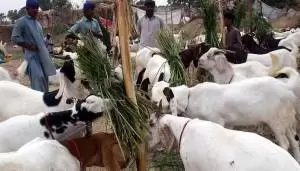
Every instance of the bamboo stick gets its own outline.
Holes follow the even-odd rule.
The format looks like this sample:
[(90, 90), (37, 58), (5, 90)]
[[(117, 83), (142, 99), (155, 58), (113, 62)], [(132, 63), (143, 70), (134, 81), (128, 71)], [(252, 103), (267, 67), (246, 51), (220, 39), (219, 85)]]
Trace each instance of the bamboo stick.
[[(129, 36), (130, 26), (128, 25), (131, 18), (130, 16), (129, 18), (129, 10), (125, 7), (129, 8), (128, 4), (126, 0), (118, 0), (117, 3), (117, 19), (119, 35), (121, 53), (122, 61), (122, 67), (126, 93), (129, 98), (136, 104), (137, 104), (134, 86), (133, 83), (132, 75), (131, 60), (129, 50)], [(146, 144), (142, 143), (140, 149), (137, 161), (137, 170), (140, 171), (146, 171), (146, 165), (147, 167), (146, 160), (145, 145)]]
[(220, 19), (220, 28), (222, 39), (222, 47), (224, 48), (226, 44), (226, 40), (224, 24), (223, 9), (222, 0), (218, 0), (219, 17)]

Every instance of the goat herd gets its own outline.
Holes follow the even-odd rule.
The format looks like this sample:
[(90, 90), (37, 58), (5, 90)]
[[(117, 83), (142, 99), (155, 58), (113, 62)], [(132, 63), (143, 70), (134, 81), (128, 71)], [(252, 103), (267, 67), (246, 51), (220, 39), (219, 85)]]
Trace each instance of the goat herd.
[[(180, 53), (183, 65), (188, 68), (191, 62), (197, 67), (203, 68), (212, 74), (215, 82), (204, 82), (192, 87), (185, 85), (171, 87), (169, 83), (171, 75), (170, 67), (165, 58), (161, 56), (159, 49), (147, 47), (139, 50), (133, 57), (136, 67), (133, 73), (136, 85), (143, 90), (149, 92), (151, 101), (157, 105), (160, 110), (150, 115), (149, 122), (148, 146), (149, 150), (155, 149), (161, 145), (179, 150), (185, 169), (191, 171), (300, 171), (300, 158), (299, 137), (297, 133), (297, 125), (300, 118), (300, 78), (297, 69), (297, 59), (300, 55), (298, 48), (300, 44), (300, 31), (290, 34), (278, 42), (278, 49), (262, 54), (249, 53), (245, 63), (235, 64), (228, 62), (227, 57), (228, 51), (210, 46), (204, 43), (189, 46)], [(105, 167), (112, 171), (124, 169), (129, 162), (123, 155), (114, 134), (104, 133), (99, 133), (86, 137), (81, 136), (86, 132), (86, 125), (101, 117), (106, 111), (111, 110), (110, 99), (106, 99), (93, 95), (89, 95), (89, 90), (84, 81), (84, 77), (76, 63), (77, 53), (64, 52), (64, 56), (73, 59), (65, 61), (62, 67), (57, 70), (57, 75), (48, 78), (60, 86), (57, 90), (46, 93), (39, 92), (22, 85), (17, 80), (12, 79), (8, 71), (0, 66), (0, 170), (7, 171), (25, 170), (30, 171), (54, 170), (59, 171), (79, 171), (91, 166)], [(263, 122), (269, 126), (275, 135), (278, 145), (265, 138), (253, 133), (233, 130), (234, 126), (258, 125)], [(18, 69), (19, 76), (23, 76), (27, 64), (25, 60)], [(122, 78), (121, 64), (114, 70)], [(291, 149), (292, 155), (287, 151)]]

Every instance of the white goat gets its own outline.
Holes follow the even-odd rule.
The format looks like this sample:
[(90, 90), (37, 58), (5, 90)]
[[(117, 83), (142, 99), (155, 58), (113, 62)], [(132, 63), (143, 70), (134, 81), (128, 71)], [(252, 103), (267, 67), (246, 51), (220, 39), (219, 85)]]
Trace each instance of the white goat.
[[(16, 71), (18, 76), (18, 78), (19, 80), (24, 77), (25, 77), (25, 72), (27, 68), (28, 64), (28, 61), (24, 60), (23, 61), (19, 67), (18, 67)], [(76, 62), (77, 62), (76, 59), (78, 58), (78, 54), (76, 52), (72, 53), (74, 52), (69, 52), (63, 51), (63, 56), (67, 57), (67, 56), (74, 61), (75, 65), (74, 65), (77, 72), (80, 73), (79, 70), (79, 68), (75, 66), (78, 66)], [(56, 75), (50, 76), (49, 77), (49, 83), (53, 84), (57, 84), (59, 83), (58, 81), (59, 75), (60, 75), (58, 71), (61, 69), (57, 69)]]
[(60, 111), (66, 109), (71, 106), (65, 102), (67, 98), (75, 97), (80, 98), (85, 97), (89, 93), (88, 91), (81, 82), (81, 79), (75, 71), (74, 65), (73, 61), (66, 61), (60, 72), (60, 85), (59, 89), (51, 92), (45, 93), (31, 89), (20, 84), (8, 81), (0, 81), (0, 118), (0, 122), (11, 117), (22, 114), (29, 115), (35, 114), (41, 112), (49, 112)]
[(247, 57), (247, 62), (250, 61), (256, 61), (260, 62), (266, 66), (271, 66), (272, 64), (271, 55), (269, 54), (273, 54), (279, 57), (279, 67), (291, 67), (295, 69), (297, 69), (296, 56), (297, 58), (298, 52), (298, 47), (295, 46), (295, 45), (291, 45), (293, 46), (292, 51), (290, 51), (286, 49), (281, 49), (270, 52), (266, 54), (248, 54)]
[(147, 64), (147, 66), (145, 72), (143, 76), (143, 80), (141, 84), (141, 89), (147, 92), (148, 92), (149, 88), (149, 83), (151, 87), (157, 82), (160, 81), (164, 81), (168, 82), (170, 79), (171, 78), (170, 67), (167, 60), (160, 55), (154, 55), (149, 61)]
[(6, 153), (0, 153), (0, 170), (5, 171), (53, 171), (51, 170), (60, 171), (80, 171), (80, 162), (63, 146), (58, 142), (54, 140), (47, 140), (40, 138), (36, 138), (22, 146), (21, 148), (14, 152)]
[(176, 140), (179, 147), (180, 156), (186, 171), (251, 171), (280, 171), (284, 170), (293, 171), (300, 171), (300, 166), (299, 165), (288, 152), (273, 143), (265, 138), (253, 133), (231, 130), (225, 128), (217, 124), (207, 121), (196, 119), (191, 120), (187, 118), (174, 116), (169, 114), (159, 115), (155, 116), (152, 115), (150, 122), (150, 135), (149, 148), (153, 148), (157, 144), (161, 142), (167, 146), (171, 139), (170, 137), (175, 137)]
[(5, 68), (1, 67), (0, 68), (0, 81), (3, 80), (14, 81), (16, 81), (12, 79), (9, 73)]
[(158, 53), (160, 53), (160, 50), (157, 48), (145, 47), (141, 49), (137, 52), (136, 57), (136, 70), (135, 72), (138, 76), (143, 69), (144, 71), (147, 66), (147, 64), (151, 58), (152, 58), (153, 54)]
[(292, 84), (289, 80), (288, 83), (284, 83), (272, 77), (258, 77), (228, 84), (219, 84), (206, 82), (190, 88), (184, 85), (176, 87), (169, 87), (169, 83), (163, 82), (156, 83), (153, 87), (151, 100), (156, 103), (160, 102), (162, 99), (162, 107), (166, 113), (170, 107), (172, 114), (176, 115), (181, 114), (191, 118), (198, 118), (214, 122), (224, 126), (225, 125), (230, 127), (235, 126), (255, 125), (264, 122), (271, 128), (274, 133), (276, 138), (279, 142), (280, 146), (287, 150), (290, 145), (292, 147), (295, 158), (300, 162), (300, 153), (298, 143), (299, 137), (296, 136), (296, 110), (297, 98), (292, 91), (287, 86), (287, 84)]
[(215, 82), (221, 84), (225, 84), (243, 80), (249, 78), (265, 76), (268, 76), (274, 69), (274, 71), (278, 69), (279, 61), (279, 57), (275, 55), (271, 54), (270, 54), (272, 61), (272, 66), (268, 67), (257, 61), (250, 61), (245, 63), (239, 64), (232, 64), (227, 61), (225, 54), (226, 52), (220, 49), (216, 48), (210, 48), (210, 50), (203, 55), (200, 59), (199, 62), (199, 66), (209, 71), (214, 77)]
[(284, 39), (283, 39), (279, 42), (278, 46), (283, 46), (295, 51), (294, 53), (295, 53), (297, 57), (299, 53), (298, 48), (300, 45), (300, 32), (298, 32), (300, 31), (296, 32), (292, 34), (291, 34)]
[(0, 123), (0, 152), (8, 152), (16, 150), (29, 141), (37, 137), (41, 137), (51, 139), (64, 140), (69, 138), (84, 130), (84, 126), (86, 122), (91, 122), (98, 118), (102, 116), (104, 111), (109, 107), (109, 100), (103, 99), (93, 95), (83, 100), (78, 100), (73, 106), (73, 107), (67, 110), (59, 112), (47, 113), (43, 112), (35, 115), (21, 115), (13, 117)]

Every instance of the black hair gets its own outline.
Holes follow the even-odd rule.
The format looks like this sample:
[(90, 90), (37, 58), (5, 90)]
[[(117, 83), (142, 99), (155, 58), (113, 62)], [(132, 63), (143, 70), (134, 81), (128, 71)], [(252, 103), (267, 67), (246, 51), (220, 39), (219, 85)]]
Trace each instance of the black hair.
[(224, 11), (224, 15), (223, 13), (224, 17), (225, 20), (225, 18), (231, 20), (233, 22), (235, 18), (234, 14), (232, 13), (234, 12), (228, 11)]
[(145, 7), (147, 5), (155, 6), (155, 1), (151, 0), (146, 0), (144, 3)]

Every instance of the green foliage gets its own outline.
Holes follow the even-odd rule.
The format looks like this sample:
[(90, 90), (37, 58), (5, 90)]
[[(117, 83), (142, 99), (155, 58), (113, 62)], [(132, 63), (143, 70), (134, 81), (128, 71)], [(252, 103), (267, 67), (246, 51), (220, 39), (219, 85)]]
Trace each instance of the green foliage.
[(12, 10), (9, 10), (7, 14), (7, 17), (13, 22), (11, 23), (15, 23), (16, 20), (20, 17), (18, 13), (18, 10), (16, 9)]
[(53, 9), (57, 8), (61, 9), (62, 8), (71, 8), (72, 6), (72, 5), (69, 0), (52, 0), (52, 8), (55, 8)]
[(180, 51), (180, 44), (176, 42), (174, 37), (171, 31), (167, 29), (163, 29), (158, 32), (157, 39), (156, 39), (161, 50), (163, 55), (161, 56), (165, 57), (170, 67), (171, 73), (171, 79), (170, 81), (171, 85), (176, 86), (182, 85), (187, 83), (185, 72), (181, 59), (179, 55)]
[(262, 40), (264, 36), (272, 31), (272, 25), (259, 14), (259, 12), (252, 10), (250, 14), (244, 21), (244, 25), (246, 28), (250, 28), (250, 31), (255, 33), (258, 39), (261, 40)]
[(165, 150), (161, 151), (156, 151), (154, 154), (153, 159), (153, 163), (152, 167), (154, 168), (158, 168), (163, 171), (167, 170), (178, 171), (184, 171), (184, 166), (181, 159), (179, 154), (173, 150), (169, 151), (168, 150)]
[(219, 47), (218, 33), (217, 24), (218, 18), (217, 20), (217, 15), (218, 9), (216, 5), (214, 0), (197, 0), (197, 7), (199, 8), (203, 15), (203, 22), (206, 34), (205, 42), (212, 45), (214, 47)]
[(247, 9), (246, 5), (245, 0), (244, 0), (240, 2), (236, 5), (236, 6), (234, 10), (235, 19), (234, 22), (234, 26), (238, 28), (241, 26), (242, 21), (246, 16), (246, 7)]
[(43, 10), (48, 10), (52, 8), (52, 5), (51, 0), (39, 0), (40, 8)]
[(138, 153), (139, 145), (145, 137), (140, 131), (147, 129), (148, 110), (151, 110), (151, 105), (150, 101), (141, 96), (139, 93), (136, 93), (137, 103), (137, 107), (127, 96), (125, 90), (124, 82), (118, 78), (112, 69), (112, 63), (109, 58), (100, 41), (91, 35), (89, 33), (87, 36), (83, 36), (82, 39), (84, 46), (78, 48), (77, 52), (79, 56), (78, 60), (80, 69), (82, 70), (89, 82), (94, 92), (93, 93), (105, 98), (111, 99), (112, 110), (107, 111), (109, 118), (112, 123), (114, 132), (117, 136), (118, 140), (123, 148), (122, 148), (130, 158), (136, 158)]

